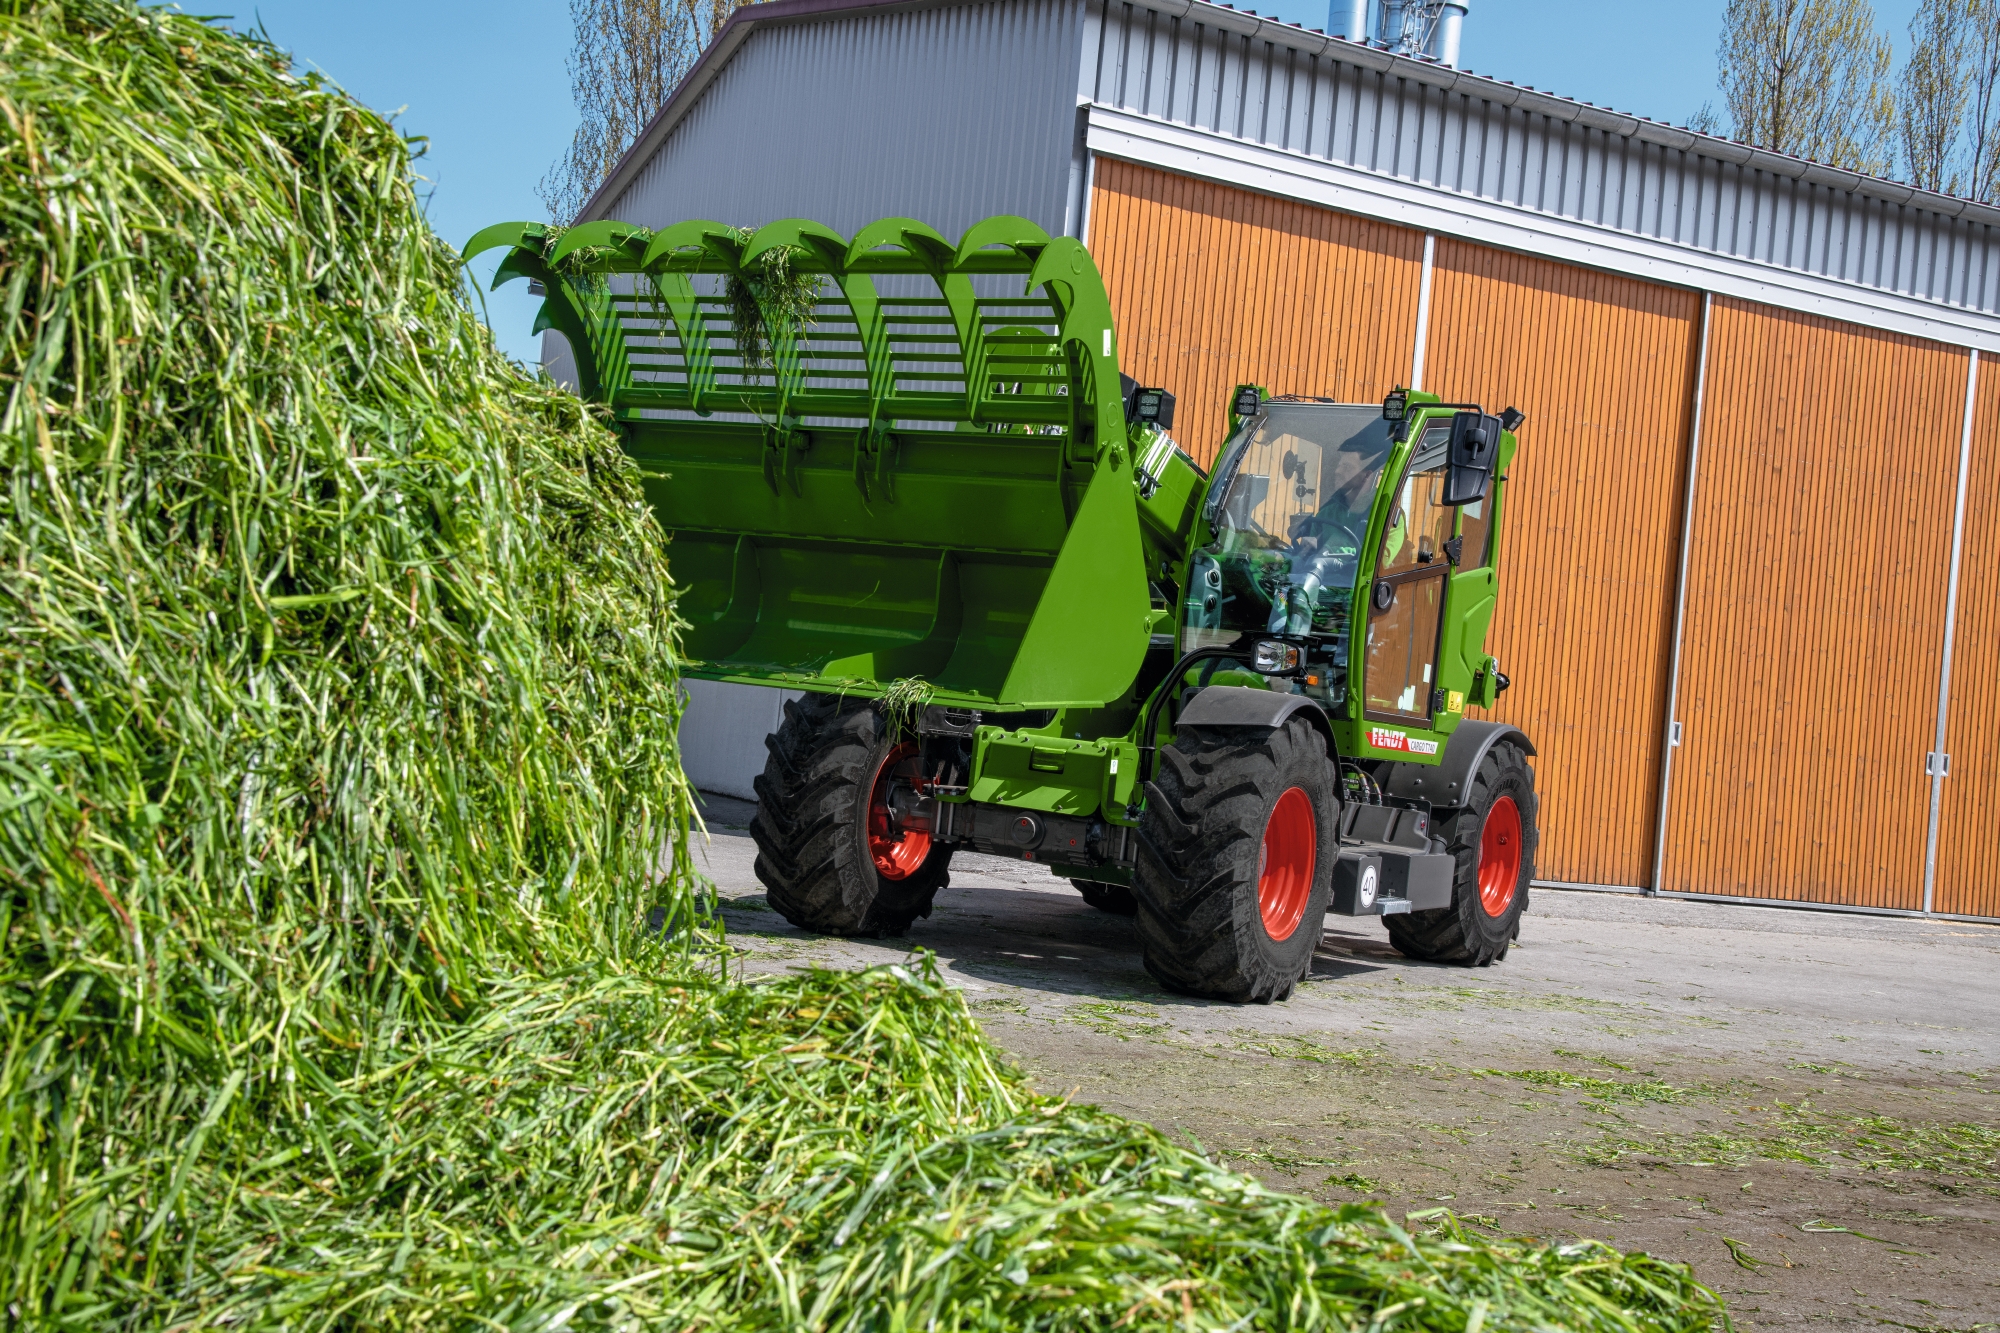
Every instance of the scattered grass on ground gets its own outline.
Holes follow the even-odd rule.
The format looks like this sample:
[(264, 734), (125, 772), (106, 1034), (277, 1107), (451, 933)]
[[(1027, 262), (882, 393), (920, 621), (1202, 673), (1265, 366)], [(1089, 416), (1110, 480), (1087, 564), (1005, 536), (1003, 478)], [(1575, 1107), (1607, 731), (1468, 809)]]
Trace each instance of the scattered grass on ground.
[(1090, 1001), (1067, 1005), (1060, 1012), (1063, 1020), (1079, 1024), (1093, 1031), (1127, 1041), (1137, 1038), (1151, 1040), (1162, 1040), (1174, 1033), (1173, 1025), (1164, 1019), (1157, 1008), (1151, 1004), (1102, 1001)]
[(1310, 1035), (1278, 1035), (1258, 1034), (1254, 1038), (1237, 1040), (1230, 1049), (1289, 1060), (1354, 1068), (1366, 1067), (1386, 1058), (1385, 1053), (1377, 1047), (1349, 1048), (1332, 1045)]
[(1295, 1173), (1308, 1169), (1333, 1167), (1346, 1165), (1344, 1158), (1324, 1158), (1265, 1149), (1223, 1149), (1220, 1155), (1228, 1158), (1272, 1166), (1286, 1172)]
[(2000, 1128), (1968, 1122), (1944, 1123), (1909, 1122), (1882, 1115), (1822, 1111), (1808, 1104), (1777, 1104), (1757, 1120), (1730, 1131), (1681, 1134), (1648, 1130), (1646, 1139), (1631, 1138), (1629, 1126), (1607, 1125), (1600, 1140), (1580, 1150), (1583, 1159), (1595, 1165), (1651, 1161), (1690, 1166), (1738, 1165), (1752, 1160), (1793, 1161), (1825, 1169), (1854, 1169), (1881, 1174), (1907, 1174), (1922, 1178), (1924, 1183), (1945, 1193), (2000, 1183)]
[(1633, 1080), (1609, 1079), (1577, 1074), (1562, 1070), (1540, 1069), (1510, 1071), (1486, 1068), (1475, 1068), (1467, 1071), (1475, 1076), (1504, 1078), (1551, 1090), (1582, 1092), (1588, 1099), (1600, 1102), (1662, 1103), (1677, 1104), (1692, 1100), (1701, 1090), (1673, 1085), (1661, 1080), (1644, 1078)]

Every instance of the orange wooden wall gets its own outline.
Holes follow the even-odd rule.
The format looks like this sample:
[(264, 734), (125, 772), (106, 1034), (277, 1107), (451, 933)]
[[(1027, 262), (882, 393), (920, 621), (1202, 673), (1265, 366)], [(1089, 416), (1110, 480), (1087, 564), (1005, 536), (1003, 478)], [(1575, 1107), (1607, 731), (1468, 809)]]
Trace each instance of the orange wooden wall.
[(2000, 783), (2000, 752), (1993, 739), (2000, 734), (2000, 557), (2000, 391), (2000, 359), (1983, 354), (1979, 363), (1946, 743), (1952, 766), (1943, 786), (1934, 911), (2000, 918), (2000, 856), (1996, 856), (1991, 810), (1996, 783)]
[(1491, 715), (1522, 727), (1538, 746), (1536, 774), (1543, 816), (1537, 874), (1549, 880), (1643, 887), (1651, 878), (1674, 597), (1701, 298), (1694, 293), (1443, 239), (1436, 245), (1425, 388), (1451, 400), (1517, 407), (1528, 415), (1509, 480), (1501, 559), (1501, 595), (1488, 645), (1513, 683)]
[[(1664, 889), (1877, 907), (1920, 907), (1929, 787), (1921, 762), (1933, 739), (1966, 353), (1939, 345), (1717, 297), (1714, 303), (1678, 714), (1686, 732), (1673, 764)], [(1440, 238), (1436, 246), (1424, 388), (1528, 414), (1510, 487), (1501, 602), (1489, 646), (1516, 683), (1493, 712), (1536, 738), (1544, 828), (1539, 874), (1549, 880), (1635, 886), (1651, 883), (1700, 302), (1700, 295)], [(1089, 243), (1107, 280), (1127, 371), (1178, 395), (1177, 437), (1206, 465), (1221, 442), (1232, 385), (1369, 402), (1410, 377), (1421, 272), (1421, 233), (1104, 158), (1098, 160)], [(2000, 363), (1982, 375), (1970, 484), (1936, 910), (2000, 917), (2000, 859), (1987, 854), (1981, 798), (2000, 778), (2000, 656), (2000, 518), (2000, 424)]]
[(1933, 743), (1966, 353), (1936, 344), (1717, 297), (1713, 307), (1678, 714), (1686, 730), (1673, 770), (1663, 888), (1873, 907), (1920, 908), (1929, 792), (1921, 761)]
[(1204, 467), (1211, 463), (1226, 430), (1228, 394), (1237, 383), (1262, 383), (1270, 393), (1301, 393), (1357, 402), (1376, 401), (1410, 377), (1423, 244), (1418, 232), (1108, 159), (1098, 159), (1090, 220), (1090, 248), (1107, 282), (1126, 373), (1177, 395), (1174, 435)]

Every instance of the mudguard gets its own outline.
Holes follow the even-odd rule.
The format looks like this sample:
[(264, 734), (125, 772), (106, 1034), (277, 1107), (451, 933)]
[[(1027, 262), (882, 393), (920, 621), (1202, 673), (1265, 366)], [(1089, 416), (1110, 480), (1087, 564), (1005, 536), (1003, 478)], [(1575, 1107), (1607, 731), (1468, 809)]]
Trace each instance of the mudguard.
[(1203, 688), (1193, 695), (1175, 722), (1177, 728), (1204, 726), (1276, 728), (1285, 724), (1296, 714), (1305, 713), (1310, 723), (1326, 738), (1329, 757), (1336, 753), (1329, 718), (1317, 702), (1304, 696), (1244, 686), (1215, 685)]
[(1438, 810), (1461, 805), (1472, 777), (1491, 748), (1504, 740), (1518, 745), (1528, 756), (1536, 755), (1535, 747), (1525, 733), (1508, 723), (1462, 719), (1447, 740), (1441, 762), (1435, 766), (1393, 762), (1387, 764), (1381, 781), (1385, 793), (1396, 798), (1425, 800)]

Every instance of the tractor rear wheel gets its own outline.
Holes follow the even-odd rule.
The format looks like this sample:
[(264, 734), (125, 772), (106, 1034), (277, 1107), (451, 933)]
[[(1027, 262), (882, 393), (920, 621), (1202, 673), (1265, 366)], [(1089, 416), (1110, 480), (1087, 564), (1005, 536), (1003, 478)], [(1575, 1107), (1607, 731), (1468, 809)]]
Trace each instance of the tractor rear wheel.
[(1137, 910), (1136, 900), (1130, 888), (1123, 885), (1077, 879), (1071, 881), (1089, 905), (1105, 913), (1124, 916), (1133, 916)]
[(1538, 843), (1537, 806), (1532, 769), (1520, 748), (1501, 742), (1485, 755), (1471, 785), (1469, 806), (1442, 817), (1439, 829), (1456, 861), (1452, 904), (1445, 908), (1384, 918), (1391, 942), (1403, 955), (1422, 960), (1483, 967), (1503, 958), (1519, 932), (1520, 917), (1527, 907)]
[(1279, 728), (1184, 728), (1173, 744), (1162, 748), (1159, 772), (1148, 789), (1133, 886), (1144, 961), (1149, 972), (1169, 989), (1209, 998), (1266, 1003), (1287, 998), (1307, 972), (1323, 932), (1337, 844), (1332, 778), (1323, 738), (1303, 718), (1295, 718)]
[(766, 740), (768, 763), (753, 785), (759, 801), (750, 829), (759, 851), (754, 866), (770, 905), (794, 925), (819, 933), (846, 936), (901, 935), (915, 917), (929, 915), (935, 893), (947, 886), (951, 848), (920, 832), (897, 833), (890, 823), (886, 799), (890, 778), (899, 765), (915, 761), (915, 745), (890, 738), (884, 717), (875, 707), (826, 695), (811, 695), (785, 705), (785, 722)]

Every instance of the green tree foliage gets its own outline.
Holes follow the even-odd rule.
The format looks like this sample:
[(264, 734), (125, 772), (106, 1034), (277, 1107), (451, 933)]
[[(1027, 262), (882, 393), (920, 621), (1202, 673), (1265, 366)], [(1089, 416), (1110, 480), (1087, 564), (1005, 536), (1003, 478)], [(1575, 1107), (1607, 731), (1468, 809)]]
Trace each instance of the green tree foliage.
[(579, 122), (570, 146), (541, 182), (538, 190), (555, 223), (570, 225), (702, 53), (732, 11), (746, 0), (569, 0), (576, 37), (567, 61)]
[(1733, 137), (1765, 148), (1870, 174), (1886, 174), (1892, 164), (1895, 105), (1890, 82), (1892, 46), (1877, 30), (1869, 0), (1730, 0), (1724, 18), (1719, 54), (1721, 87)]

